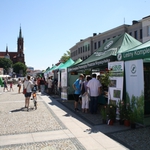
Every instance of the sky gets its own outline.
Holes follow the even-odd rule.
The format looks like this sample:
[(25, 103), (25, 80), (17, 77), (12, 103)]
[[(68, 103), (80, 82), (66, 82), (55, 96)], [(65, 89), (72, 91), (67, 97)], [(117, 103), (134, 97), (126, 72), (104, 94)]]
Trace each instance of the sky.
[(58, 63), (62, 55), (73, 46), (82, 39), (92, 36), (93, 33), (101, 33), (121, 25), (124, 24), (124, 19), (126, 24), (132, 24), (132, 20), (140, 20), (144, 17), (150, 15), (150, 10), (149, 8), (150, 4), (150, 0), (108, 0), (101, 1), (103, 0), (0, 0), (0, 51), (6, 51), (6, 45), (8, 45), (8, 51), (17, 51), (17, 39), (19, 35), (19, 30), (21, 25), (22, 30), (22, 34), (24, 38), (24, 50), (26, 65), (33, 67), (36, 69), (44, 70), (48, 67), (52, 67), (52, 64)]

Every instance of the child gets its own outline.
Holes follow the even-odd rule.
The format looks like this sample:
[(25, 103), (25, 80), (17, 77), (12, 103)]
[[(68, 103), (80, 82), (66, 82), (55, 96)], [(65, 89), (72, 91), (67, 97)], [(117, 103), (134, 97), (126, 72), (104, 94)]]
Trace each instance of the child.
[(11, 80), (10, 85), (10, 92), (11, 90), (14, 91), (13, 88), (13, 82)]
[(37, 96), (36, 98), (37, 85), (34, 85), (33, 89), (32, 90), (32, 99), (30, 100), (33, 100), (35, 111), (37, 108)]

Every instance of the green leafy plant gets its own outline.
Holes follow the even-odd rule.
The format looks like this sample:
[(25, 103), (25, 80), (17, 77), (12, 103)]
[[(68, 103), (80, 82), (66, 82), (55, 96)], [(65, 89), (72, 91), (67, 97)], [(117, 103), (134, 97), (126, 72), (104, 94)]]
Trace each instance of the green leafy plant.
[(116, 119), (116, 105), (111, 103), (107, 105), (107, 110), (109, 118), (109, 119), (114, 120)]
[(125, 116), (126, 110), (125, 104), (123, 100), (119, 100), (117, 105), (119, 110), (119, 116), (120, 120), (125, 120)]
[(107, 118), (107, 107), (105, 106), (101, 108), (101, 113), (102, 119), (106, 120)]

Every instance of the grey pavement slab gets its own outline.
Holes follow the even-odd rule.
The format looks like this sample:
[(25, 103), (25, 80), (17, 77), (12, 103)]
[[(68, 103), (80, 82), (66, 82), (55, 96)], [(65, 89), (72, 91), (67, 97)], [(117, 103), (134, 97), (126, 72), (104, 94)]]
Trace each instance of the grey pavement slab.
[(29, 149), (33, 150), (40, 149), (46, 150), (50, 149), (55, 150), (80, 150), (84, 149), (91, 150), (108, 150), (115, 149), (126, 150), (127, 148), (122, 145), (118, 142), (115, 141), (104, 134), (96, 127), (95, 127), (94, 131), (98, 132), (86, 132), (93, 129), (94, 125), (93, 127), (82, 118), (73, 112), (69, 110), (64, 106), (60, 103), (53, 99), (52, 99), (45, 95), (38, 95), (38, 109), (36, 110), (32, 109), (33, 104), (31, 100), (30, 106), (31, 108), (29, 112), (25, 110), (21, 109), (24, 105), (24, 94), (17, 94), (17, 87), (15, 92), (5, 92), (0, 95), (0, 149), (10, 149), (14, 150), (25, 149)]

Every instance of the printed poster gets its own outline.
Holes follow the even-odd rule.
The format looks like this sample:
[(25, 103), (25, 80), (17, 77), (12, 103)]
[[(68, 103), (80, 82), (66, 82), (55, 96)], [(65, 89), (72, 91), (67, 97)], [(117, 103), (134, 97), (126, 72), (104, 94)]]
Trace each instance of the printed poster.
[(112, 100), (116, 101), (117, 104), (118, 100), (122, 100), (123, 98), (123, 88), (124, 72), (124, 62), (122, 61), (118, 61), (116, 62), (112, 62), (108, 63), (108, 69), (110, 72), (110, 82), (108, 94), (108, 102), (109, 104), (110, 100)]

